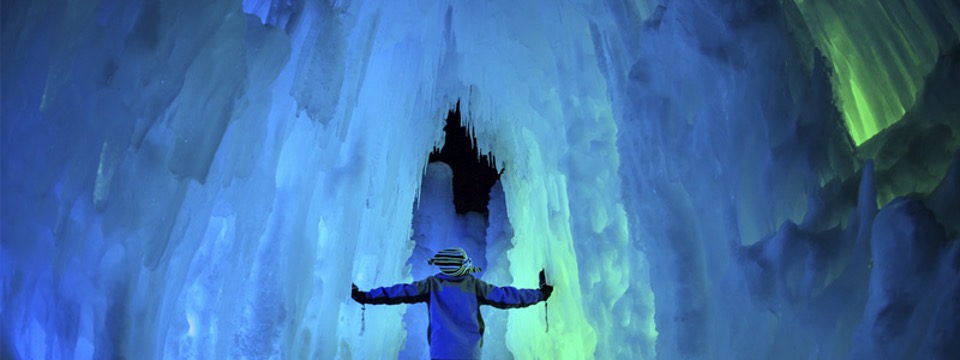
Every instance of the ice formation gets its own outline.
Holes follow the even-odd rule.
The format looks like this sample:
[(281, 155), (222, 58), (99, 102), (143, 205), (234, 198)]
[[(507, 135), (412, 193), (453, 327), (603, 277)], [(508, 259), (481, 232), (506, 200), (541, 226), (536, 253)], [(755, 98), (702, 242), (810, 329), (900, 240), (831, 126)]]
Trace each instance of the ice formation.
[[(2, 163), (0, 359), (81, 358), (423, 358), (428, 355), (424, 306), (359, 306), (348, 297), (351, 282), (365, 288), (419, 279), (433, 271), (422, 262), (442, 246), (461, 245), (481, 263), (484, 281), (533, 288), (542, 267), (556, 288), (548, 307), (486, 311), (485, 359), (951, 358), (960, 352), (960, 136), (960, 5), (952, 1), (861, 0), (835, 5), (803, 0), (583, 1), (349, 1), (254, 0), (213, 2), (116, 0), (59, 2), (14, 0), (2, 4)], [(481, 153), (494, 155), (499, 176), (485, 214), (454, 211), (449, 166), (427, 161), (445, 143), (444, 116), (460, 102), (462, 118)]]

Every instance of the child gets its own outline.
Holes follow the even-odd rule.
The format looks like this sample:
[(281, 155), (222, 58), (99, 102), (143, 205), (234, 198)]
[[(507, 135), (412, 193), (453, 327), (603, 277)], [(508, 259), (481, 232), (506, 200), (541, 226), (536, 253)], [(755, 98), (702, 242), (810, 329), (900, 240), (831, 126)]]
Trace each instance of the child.
[(429, 315), (428, 339), (432, 359), (480, 359), (484, 324), (479, 308), (480, 305), (490, 305), (501, 309), (526, 307), (548, 299), (553, 291), (553, 286), (546, 284), (544, 270), (540, 271), (540, 289), (519, 289), (512, 287), (497, 287), (476, 278), (471, 274), (481, 270), (475, 266), (462, 248), (450, 248), (439, 252), (427, 263), (440, 267), (440, 273), (409, 284), (400, 284), (388, 287), (375, 288), (367, 292), (360, 291), (356, 285), (352, 284), (352, 298), (362, 304), (374, 304), (427, 303)]

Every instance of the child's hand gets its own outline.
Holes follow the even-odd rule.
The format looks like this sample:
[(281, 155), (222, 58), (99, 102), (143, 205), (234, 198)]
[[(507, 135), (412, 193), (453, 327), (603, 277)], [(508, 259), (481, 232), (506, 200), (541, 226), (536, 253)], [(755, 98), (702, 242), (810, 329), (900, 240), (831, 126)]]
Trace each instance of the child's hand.
[(539, 277), (540, 290), (543, 295), (543, 300), (546, 301), (551, 295), (554, 288), (553, 286), (546, 284), (545, 274), (545, 270), (541, 270)]
[(365, 292), (360, 291), (358, 287), (354, 284), (352, 284), (351, 296), (353, 300), (354, 300), (359, 303), (364, 303), (366, 296)]

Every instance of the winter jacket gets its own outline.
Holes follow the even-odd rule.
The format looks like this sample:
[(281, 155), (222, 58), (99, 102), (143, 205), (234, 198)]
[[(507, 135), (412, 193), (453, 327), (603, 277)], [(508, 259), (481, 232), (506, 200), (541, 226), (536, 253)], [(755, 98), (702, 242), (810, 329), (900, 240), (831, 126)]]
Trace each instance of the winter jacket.
[(423, 280), (410, 283), (372, 289), (365, 293), (364, 303), (374, 304), (427, 303), (429, 316), (428, 339), (432, 359), (480, 359), (484, 324), (479, 307), (481, 305), (490, 305), (501, 309), (527, 307), (545, 299), (543, 293), (538, 289), (519, 289), (512, 287), (498, 287), (478, 279), (470, 274), (456, 277), (439, 273)]

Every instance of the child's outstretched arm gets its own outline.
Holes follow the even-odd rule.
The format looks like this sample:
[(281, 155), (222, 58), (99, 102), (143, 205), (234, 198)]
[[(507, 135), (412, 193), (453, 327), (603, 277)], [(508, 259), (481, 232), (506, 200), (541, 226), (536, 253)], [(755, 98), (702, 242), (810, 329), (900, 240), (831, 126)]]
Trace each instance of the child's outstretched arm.
[(544, 271), (541, 271), (541, 281), (539, 289), (520, 289), (508, 286), (500, 287), (495, 286), (480, 280), (477, 281), (477, 295), (480, 300), (481, 304), (490, 305), (501, 309), (526, 307), (548, 299), (552, 293), (553, 287), (545, 283)]
[(360, 291), (354, 283), (352, 287), (351, 297), (360, 304), (397, 304), (406, 303), (410, 304), (414, 303), (425, 302), (429, 300), (429, 286), (426, 280), (422, 280), (408, 284), (399, 284), (387, 287), (381, 287), (372, 289), (368, 292)]

